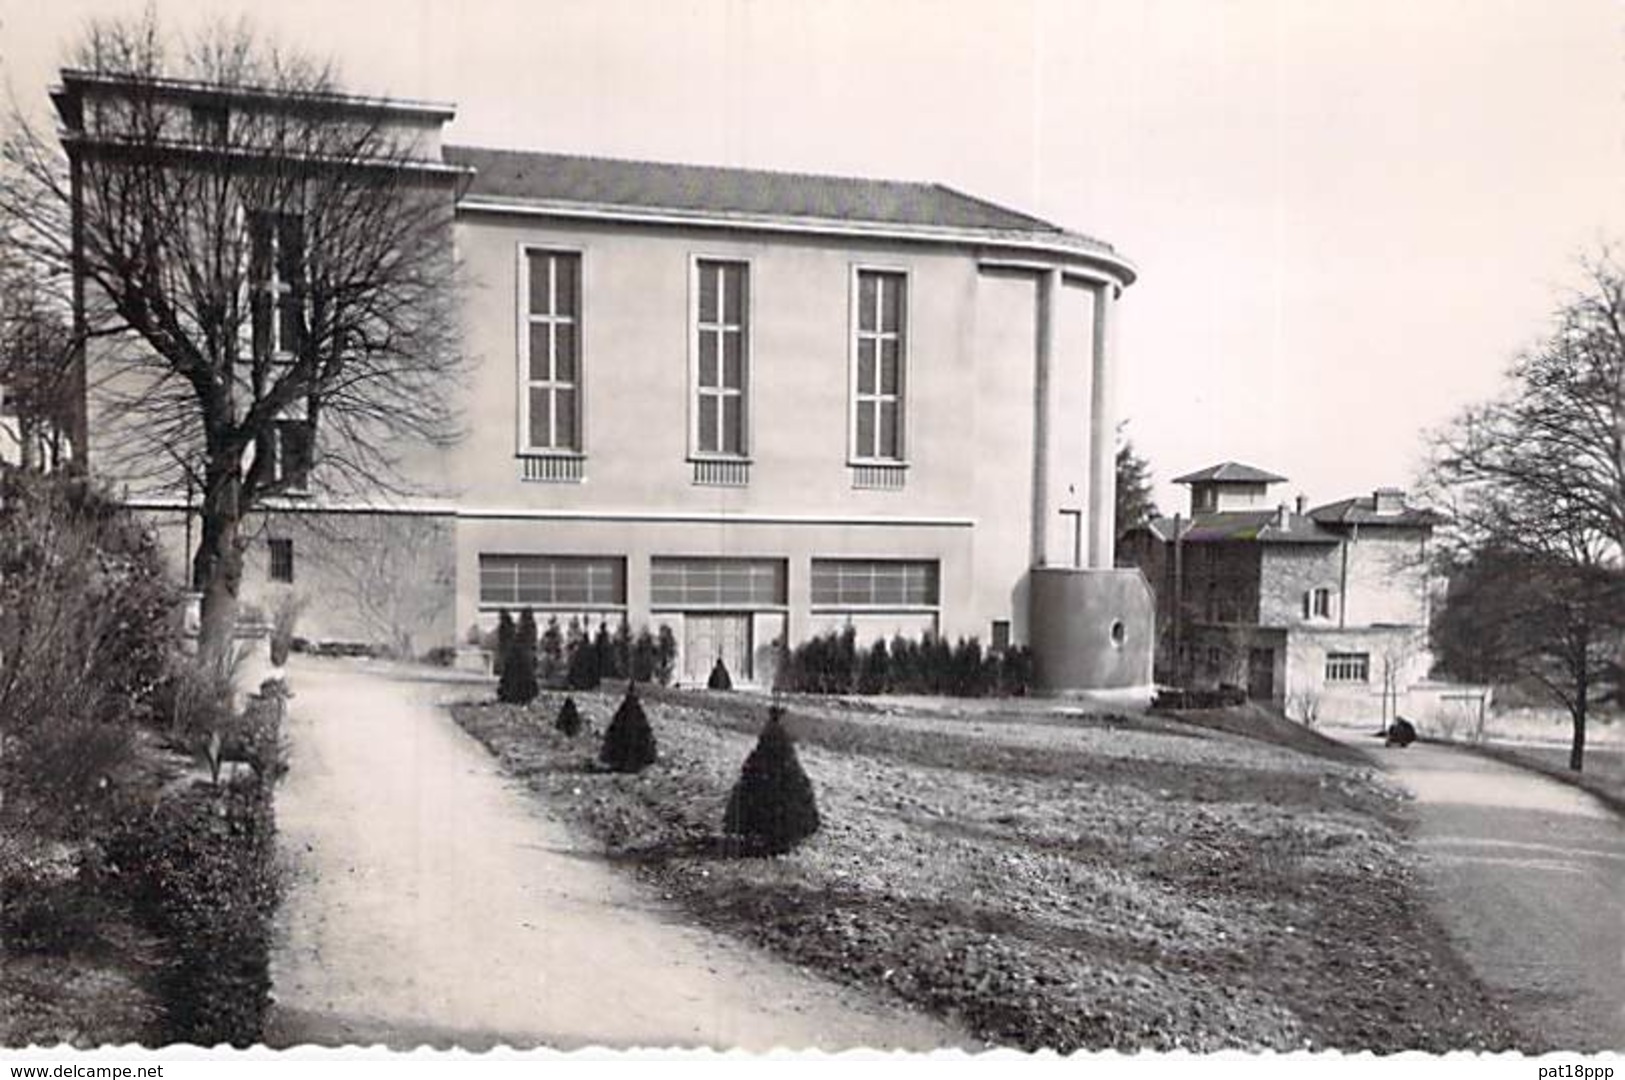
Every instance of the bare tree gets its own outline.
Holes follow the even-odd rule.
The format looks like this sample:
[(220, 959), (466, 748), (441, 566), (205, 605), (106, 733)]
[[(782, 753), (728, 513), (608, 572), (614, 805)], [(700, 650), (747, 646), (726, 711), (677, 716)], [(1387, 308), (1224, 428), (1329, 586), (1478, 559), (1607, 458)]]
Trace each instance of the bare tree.
[(355, 514), (323, 521), (301, 515), (305, 533), (319, 539), (313, 558), (334, 598), (340, 600), (374, 642), (386, 644), (398, 657), (414, 658), (426, 632), (438, 627), (455, 595), (455, 564), (445, 555), (449, 548), (448, 525), (421, 518)]
[(71, 444), (73, 418), (75, 414), (74, 341), (69, 321), (44, 287), (24, 267), (0, 266), (0, 431), (19, 449), (16, 465), (27, 471), (54, 471), (64, 466), (73, 455)]
[(141, 21), (97, 23), (88, 31), (56, 101), (64, 132), (59, 144), (19, 119), (6, 149), (0, 208), (6, 230), (38, 264), (73, 269), (76, 339), (87, 345), (97, 460), (130, 485), (201, 492), (201, 539), (193, 562), (203, 593), (202, 642), (216, 651), (229, 639), (242, 572), (245, 517), (281, 495), (357, 493), (369, 499), (409, 489), (401, 456), (415, 446), (444, 444), (458, 435), (450, 382), (459, 375), (450, 226), (457, 173), (422, 153), (412, 125), (386, 103), (341, 94), (330, 68), (262, 43), (245, 27), (214, 30), (172, 55), (151, 14)]
[(1621, 559), (1625, 546), (1625, 273), (1606, 253), (1585, 263), (1586, 286), (1561, 307), (1549, 338), (1513, 363), (1503, 397), (1469, 409), (1434, 439), (1429, 482), (1435, 499), (1449, 508), (1451, 520), (1440, 549), (1453, 582), (1434, 633), (1442, 662), (1454, 675), (1495, 681), (1528, 676), (1543, 685), (1569, 710), (1574, 728), (1570, 767), (1582, 769), (1588, 711), (1617, 673), (1625, 595)]

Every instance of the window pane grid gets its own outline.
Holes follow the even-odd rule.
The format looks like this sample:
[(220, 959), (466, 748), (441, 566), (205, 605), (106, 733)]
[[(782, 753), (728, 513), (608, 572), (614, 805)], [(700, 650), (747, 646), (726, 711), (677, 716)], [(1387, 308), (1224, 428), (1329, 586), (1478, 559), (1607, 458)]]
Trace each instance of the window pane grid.
[(748, 365), (746, 332), (748, 319), (746, 268), (743, 264), (702, 261), (698, 263), (699, 292), (696, 322), (697, 373), (697, 448), (703, 453), (745, 454), (745, 388)]
[(939, 602), (939, 567), (935, 561), (871, 560), (813, 560), (811, 577), (812, 601), (814, 606), (863, 607), (935, 607)]
[(1325, 679), (1329, 682), (1369, 682), (1369, 654), (1363, 653), (1327, 653)]
[(579, 350), (578, 321), (579, 295), (579, 256), (572, 253), (532, 252), (527, 257), (529, 282), (526, 343), (527, 421), (524, 427), (529, 449), (575, 451), (580, 449), (578, 414)]
[(651, 563), (651, 602), (656, 606), (709, 606), (778, 607), (786, 604), (786, 574), (784, 560), (680, 558), (656, 558)]
[(858, 317), (856, 333), (857, 373), (855, 383), (855, 457), (866, 460), (901, 460), (902, 373), (904, 346), (902, 330), (905, 282), (903, 274), (872, 271), (858, 271)]
[(617, 607), (625, 605), (625, 581), (624, 560), (614, 557), (524, 555), (480, 555), (480, 599), (482, 604), (539, 607), (590, 606)]

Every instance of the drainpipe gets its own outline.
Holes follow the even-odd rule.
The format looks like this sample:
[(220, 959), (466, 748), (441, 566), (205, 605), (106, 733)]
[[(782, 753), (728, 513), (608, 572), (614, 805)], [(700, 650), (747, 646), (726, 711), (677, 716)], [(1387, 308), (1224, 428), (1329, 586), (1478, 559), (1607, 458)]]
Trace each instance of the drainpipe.
[(1349, 548), (1351, 543), (1357, 540), (1358, 524), (1354, 523), (1350, 536), (1345, 538), (1340, 545), (1341, 553), (1341, 564), (1338, 606), (1338, 621), (1339, 629), (1346, 629), (1346, 614), (1348, 594)]

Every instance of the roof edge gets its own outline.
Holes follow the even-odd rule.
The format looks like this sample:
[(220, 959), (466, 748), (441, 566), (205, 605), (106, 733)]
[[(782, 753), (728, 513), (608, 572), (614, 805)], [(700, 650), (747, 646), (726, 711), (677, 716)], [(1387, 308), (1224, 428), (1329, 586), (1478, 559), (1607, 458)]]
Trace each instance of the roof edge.
[(458, 201), (459, 212), (532, 215), (717, 228), (740, 228), (819, 235), (894, 238), (920, 242), (977, 245), (1038, 252), (1086, 261), (1103, 268), (1126, 288), (1139, 277), (1135, 264), (1111, 248), (1087, 237), (1064, 231), (978, 229), (967, 227), (927, 226), (875, 221), (854, 221), (812, 217), (633, 206), (626, 204), (527, 199), (468, 194)]
[(182, 96), (225, 97), (249, 100), (276, 100), (359, 109), (449, 121), (455, 116), (456, 106), (452, 103), (382, 96), (360, 95), (337, 91), (293, 91), (255, 85), (233, 85), (167, 76), (145, 76), (132, 73), (98, 72), (86, 69), (65, 67), (59, 71), (62, 87), (78, 84), (97, 86), (150, 86)]

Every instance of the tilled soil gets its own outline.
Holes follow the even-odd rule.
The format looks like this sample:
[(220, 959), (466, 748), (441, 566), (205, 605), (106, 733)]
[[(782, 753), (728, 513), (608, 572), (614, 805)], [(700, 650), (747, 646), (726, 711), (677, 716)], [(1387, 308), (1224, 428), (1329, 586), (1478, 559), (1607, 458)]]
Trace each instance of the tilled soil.
[(1531, 1048), (1447, 946), (1419, 899), (1401, 835), (1405, 807), (1371, 770), (1152, 718), (939, 712), (806, 703), (792, 711), (791, 728), (818, 796), (823, 830), (788, 857), (744, 858), (718, 832), (728, 792), (764, 718), (763, 702), (741, 696), (661, 692), (644, 703), (660, 744), (661, 761), (638, 777), (599, 773), (592, 759), (618, 697), (603, 692), (576, 696), (589, 730), (571, 741), (551, 729), (562, 695), (546, 694), (530, 707), (462, 705), (457, 720), (538, 793), (553, 813), (599, 838), (608, 856), (658, 883), (702, 921), (773, 949), (796, 962), (930, 1009), (993, 1042), (1029, 1049), (1369, 1049), (1374, 1051)]

